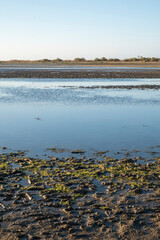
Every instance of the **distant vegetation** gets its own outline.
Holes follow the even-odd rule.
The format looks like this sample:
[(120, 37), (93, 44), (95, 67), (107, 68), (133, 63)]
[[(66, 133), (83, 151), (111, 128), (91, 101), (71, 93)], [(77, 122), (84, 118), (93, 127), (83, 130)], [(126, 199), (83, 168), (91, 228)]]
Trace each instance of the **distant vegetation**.
[(138, 56), (140, 57), (127, 58), (123, 59), (113, 58), (106, 58), (106, 57), (91, 59), (93, 60), (88, 60), (82, 57), (80, 59), (79, 57), (74, 59), (75, 60), (64, 60), (59, 58), (55, 59), (49, 59), (31, 60), (14, 60), (4, 61), (0, 61), (0, 63), (58, 63), (69, 63), (76, 64), (78, 63), (83, 64), (81, 63), (88, 64), (97, 64), (118, 63), (154, 63), (159, 62), (160, 64), (160, 58), (154, 57), (148, 57)]

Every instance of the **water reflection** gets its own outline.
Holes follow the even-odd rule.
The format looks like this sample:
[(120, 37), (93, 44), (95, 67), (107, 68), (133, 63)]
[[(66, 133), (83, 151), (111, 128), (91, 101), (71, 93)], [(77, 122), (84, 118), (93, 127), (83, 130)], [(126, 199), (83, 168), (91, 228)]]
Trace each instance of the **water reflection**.
[[(160, 103), (160, 91), (150, 90), (127, 90), (83, 89), (61, 88), (63, 87), (49, 89), (41, 86), (46, 86), (46, 80), (41, 80), (40, 83), (35, 79), (23, 81), (11, 80), (0, 81), (0, 146), (5, 146), (14, 149), (30, 150), (34, 154), (40, 153), (48, 147), (63, 147), (71, 149), (80, 148), (87, 149), (94, 148), (98, 150), (108, 149), (116, 152), (122, 148), (126, 148), (130, 150), (135, 149), (141, 149), (152, 145), (156, 145), (160, 143), (160, 129), (159, 125), (160, 113), (159, 109)], [(64, 84), (66, 82), (58, 80), (56, 83)], [(48, 82), (54, 85), (56, 80)], [(32, 84), (32, 87), (28, 87), (28, 84)], [(93, 85), (96, 82), (92, 81)]]

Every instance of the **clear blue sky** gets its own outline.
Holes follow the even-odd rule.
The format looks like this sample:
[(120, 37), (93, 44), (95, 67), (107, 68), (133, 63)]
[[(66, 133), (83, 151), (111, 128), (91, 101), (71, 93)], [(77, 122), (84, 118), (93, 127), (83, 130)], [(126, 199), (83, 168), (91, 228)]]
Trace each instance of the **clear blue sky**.
[(48, 58), (53, 59), (58, 57), (64, 59), (73, 59), (76, 57), (83, 57), (90, 59), (97, 57), (116, 57), (120, 58), (141, 56), (151, 56), (160, 57), (160, 0), (0, 0), (0, 59), (35, 59)]

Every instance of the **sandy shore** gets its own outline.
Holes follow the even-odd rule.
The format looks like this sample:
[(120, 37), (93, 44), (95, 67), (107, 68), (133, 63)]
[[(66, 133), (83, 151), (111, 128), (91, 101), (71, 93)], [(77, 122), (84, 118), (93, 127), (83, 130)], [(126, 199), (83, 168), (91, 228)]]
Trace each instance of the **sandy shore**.
[(107, 67), (121, 67), (126, 68), (124, 67), (141, 68), (160, 68), (160, 62), (150, 62), (146, 63), (142, 62), (121, 62), (117, 63), (117, 62), (104, 63), (84, 62), (85, 63), (70, 62), (64, 63), (66, 62), (60, 63), (37, 63), (31, 62), (25, 63), (21, 62), (17, 63), (16, 62), (11, 63), (3, 62), (5, 63), (0, 63), (0, 68), (4, 68), (5, 67), (9, 68), (10, 67), (25, 68), (29, 68), (33, 67), (38, 68), (46, 67), (44, 68), (60, 67), (64, 67), (62, 66), (69, 67)]

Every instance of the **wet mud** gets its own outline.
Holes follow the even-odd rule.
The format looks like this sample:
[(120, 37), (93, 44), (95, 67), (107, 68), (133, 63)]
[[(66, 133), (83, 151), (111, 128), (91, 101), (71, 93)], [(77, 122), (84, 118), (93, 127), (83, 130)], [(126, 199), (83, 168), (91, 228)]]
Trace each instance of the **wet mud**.
[(39, 70), (41, 69), (37, 70), (6, 70), (0, 71), (0, 78), (72, 78), (121, 78), (160, 78), (160, 70), (140, 70), (142, 71), (136, 70), (122, 70), (110, 71), (104, 70), (106, 71), (100, 70), (101, 71), (95, 70), (87, 70), (83, 71), (79, 70), (75, 71), (72, 70), (68, 71), (62, 70), (64, 71), (57, 70), (53, 70), (49, 69), (45, 70)]
[[(26, 156), (24, 152), (10, 152), (9, 154), (4, 146), (3, 150), (7, 153), (0, 154), (0, 239), (4, 240), (23, 239), (92, 239), (151, 239), (158, 240), (160, 236), (160, 157), (155, 154), (154, 149), (150, 149), (148, 157), (132, 157), (129, 152), (125, 152), (125, 157), (119, 158), (111, 157), (107, 157), (108, 151), (95, 151), (90, 157), (86, 157), (87, 153), (82, 150), (72, 150), (69, 152), (70, 156), (65, 157), (64, 153), (68, 150), (53, 148), (48, 149), (49, 155), (43, 159), (30, 157)], [(56, 153), (64, 155), (57, 157)]]

